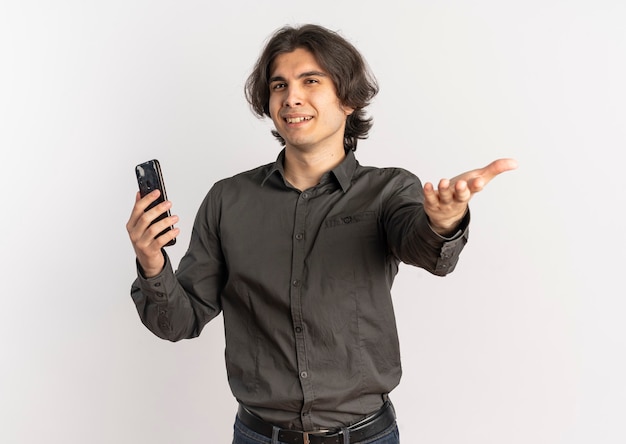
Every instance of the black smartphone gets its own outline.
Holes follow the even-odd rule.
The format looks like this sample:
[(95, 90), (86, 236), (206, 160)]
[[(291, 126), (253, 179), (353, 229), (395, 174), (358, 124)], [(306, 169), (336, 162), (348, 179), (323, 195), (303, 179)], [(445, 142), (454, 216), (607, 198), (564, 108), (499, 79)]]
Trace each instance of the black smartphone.
[[(135, 170), (140, 193), (141, 197), (143, 197), (156, 189), (160, 189), (160, 194), (159, 198), (149, 205), (145, 211), (149, 210), (155, 206), (167, 200), (167, 197), (162, 173), (159, 161), (155, 159), (140, 164), (135, 167)], [(156, 217), (152, 224), (165, 218), (171, 215), (169, 210)], [(173, 228), (173, 226), (169, 226), (155, 237), (160, 236)], [(173, 239), (167, 243), (166, 246), (170, 246), (176, 244), (176, 239)]]

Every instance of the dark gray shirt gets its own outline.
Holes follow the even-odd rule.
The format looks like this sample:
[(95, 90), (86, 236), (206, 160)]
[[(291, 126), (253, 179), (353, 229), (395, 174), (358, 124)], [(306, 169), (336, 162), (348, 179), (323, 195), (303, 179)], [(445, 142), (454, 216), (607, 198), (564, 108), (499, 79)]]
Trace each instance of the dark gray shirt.
[(189, 248), (175, 274), (167, 255), (165, 269), (155, 278), (145, 279), (140, 274), (130, 290), (143, 323), (157, 336), (173, 341), (198, 336), (205, 325), (222, 311), (225, 325), (227, 374), (231, 389), (238, 401), (266, 420), (287, 428), (311, 430), (351, 423), (378, 409), (390, 391), (399, 383), (401, 372), (399, 346), (390, 290), (400, 262), (415, 265), (442, 276), (452, 271), (467, 240), (468, 213), (455, 237), (447, 240), (430, 229), (423, 207), (423, 188), (417, 177), (403, 169), (362, 167), (351, 151), (340, 165), (322, 177), (320, 184), (301, 193), (283, 179), (283, 151), (275, 162), (215, 183), (197, 213)]

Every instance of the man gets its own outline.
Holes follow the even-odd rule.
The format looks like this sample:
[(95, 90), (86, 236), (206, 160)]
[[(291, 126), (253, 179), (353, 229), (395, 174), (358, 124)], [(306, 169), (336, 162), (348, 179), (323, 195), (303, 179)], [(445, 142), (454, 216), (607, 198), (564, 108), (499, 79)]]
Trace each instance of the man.
[(285, 147), (275, 162), (215, 183), (199, 208), (188, 249), (175, 274), (162, 246), (179, 234), (176, 228), (159, 237), (154, 236), (179, 220), (175, 214), (150, 226), (150, 222), (172, 205), (168, 201), (144, 212), (159, 192), (137, 199), (127, 226), (137, 259), (139, 273), (131, 292), (143, 323), (159, 337), (174, 341), (198, 336), (206, 323), (222, 312), (225, 324), (227, 373), (231, 389), (240, 405), (235, 424), (234, 443), (366, 443), (389, 444), (399, 442), (395, 415), (387, 394), (399, 383), (401, 373), (398, 342), (390, 291), (400, 261), (417, 266), (442, 277), (453, 270), (466, 240), (469, 221), (468, 201), (496, 175), (516, 167), (513, 160), (502, 159), (449, 180), (440, 180), (437, 189), (403, 169), (362, 167), (353, 156), (358, 140), (366, 137), (372, 123), (363, 111), (379, 89), (357, 50), (338, 34), (315, 25), (277, 30), (266, 46), (246, 84), (246, 96), (256, 114), (270, 116), (275, 126), (274, 134)]

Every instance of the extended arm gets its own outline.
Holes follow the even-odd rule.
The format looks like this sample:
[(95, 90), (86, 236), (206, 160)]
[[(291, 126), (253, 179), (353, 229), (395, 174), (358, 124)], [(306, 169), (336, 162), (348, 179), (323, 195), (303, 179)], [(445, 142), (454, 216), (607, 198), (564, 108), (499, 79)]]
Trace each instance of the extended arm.
[(172, 205), (167, 201), (144, 213), (144, 210), (159, 194), (151, 194), (142, 199), (137, 198), (127, 226), (130, 238), (137, 256), (138, 276), (131, 288), (131, 295), (143, 324), (157, 336), (172, 341), (198, 336), (204, 326), (221, 311), (220, 295), (225, 275), (225, 269), (218, 239), (210, 231), (209, 211), (206, 202), (202, 205), (193, 228), (189, 249), (181, 261), (179, 268), (175, 274), (163, 247), (171, 238), (178, 235), (177, 228), (155, 239), (156, 234), (160, 233), (165, 227), (170, 226), (179, 219), (174, 215), (150, 226), (150, 222)]

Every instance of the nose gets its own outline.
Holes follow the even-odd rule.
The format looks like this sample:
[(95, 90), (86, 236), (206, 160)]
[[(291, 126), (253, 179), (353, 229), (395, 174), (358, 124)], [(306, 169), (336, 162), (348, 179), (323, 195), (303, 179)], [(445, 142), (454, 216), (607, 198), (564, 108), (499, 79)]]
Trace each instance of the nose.
[(302, 106), (303, 102), (301, 91), (297, 86), (290, 85), (287, 89), (283, 105), (286, 107), (293, 107)]

